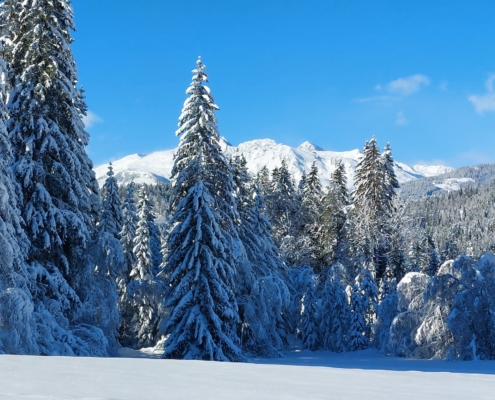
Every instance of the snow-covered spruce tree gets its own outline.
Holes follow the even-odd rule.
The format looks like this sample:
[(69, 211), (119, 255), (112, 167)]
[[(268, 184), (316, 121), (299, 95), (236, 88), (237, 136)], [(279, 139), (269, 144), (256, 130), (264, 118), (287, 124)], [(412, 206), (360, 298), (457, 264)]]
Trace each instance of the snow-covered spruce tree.
[(347, 231), (346, 227), (347, 223), (347, 208), (350, 202), (347, 186), (347, 181), (344, 164), (340, 160), (332, 174), (331, 173), (330, 182), (327, 191), (322, 200), (322, 211), (318, 218), (320, 225), (319, 245), (322, 261), (325, 265), (330, 265), (335, 262), (339, 262), (349, 267), (349, 247)]
[(366, 324), (366, 335), (371, 342), (373, 340), (372, 333), (372, 328), (376, 320), (376, 313), (378, 301), (378, 289), (374, 277), (369, 269), (362, 267), (355, 280), (359, 284), (359, 288), (361, 292), (364, 306), (364, 316)]
[(453, 234), (450, 234), (448, 238), (446, 239), (445, 244), (442, 251), (441, 250), (440, 259), (440, 263), (442, 264), (446, 261), (454, 259), (459, 255), (459, 251)]
[(313, 351), (317, 350), (321, 345), (320, 340), (321, 336), (319, 328), (320, 312), (320, 303), (318, 300), (316, 293), (316, 283), (313, 279), (308, 285), (305, 293), (302, 299), (301, 315), (300, 324), (298, 328), (302, 341), (302, 347)]
[[(5, 92), (3, 78), (0, 89), (0, 257), (2, 261), (0, 265), (0, 353), (17, 354), (35, 354), (39, 353), (34, 312), (34, 308), (29, 290), (29, 276), (27, 266), (25, 262), (29, 244), (21, 226), (22, 222), (18, 212), (18, 197), (16, 192), (17, 184), (11, 171), (12, 156), (10, 142), (5, 125), (7, 115), (4, 102)], [(5, 67), (4, 62), (0, 58), (0, 76), (4, 76)]]
[(166, 283), (173, 289), (166, 305), (174, 309), (166, 323), (165, 332), (170, 335), (165, 343), (164, 358), (176, 358), (227, 361), (238, 361), (243, 359), (239, 345), (240, 341), (237, 335), (237, 327), (239, 320), (237, 305), (232, 288), (234, 284), (234, 271), (225, 258), (225, 253), (229, 251), (230, 239), (227, 232), (220, 227), (216, 219), (215, 204), (202, 181), (198, 181), (190, 190), (188, 196), (179, 204), (175, 216), (179, 221), (169, 238), (170, 249), (167, 267), (172, 270)]
[(314, 272), (312, 268), (308, 266), (301, 266), (299, 267), (293, 267), (288, 269), (291, 286), (291, 300), (289, 310), (290, 328), (291, 332), (299, 334), (298, 330), (301, 323), (302, 305), (302, 300), (309, 284), (313, 284), (318, 277)]
[(409, 247), (408, 256), (409, 264), (408, 268), (410, 272), (419, 272), (422, 266), (425, 262), (424, 260), (426, 259), (424, 250), (421, 246), (421, 241), (415, 240), (410, 243)]
[(322, 189), (320, 180), (318, 175), (319, 175), (318, 169), (315, 162), (313, 162), (310, 171), (307, 176), (302, 189), (304, 194), (303, 203), (308, 210), (310, 210), (310, 216), (314, 218), (315, 214), (319, 214), (319, 209), (321, 202)]
[[(171, 177), (175, 180), (172, 194), (170, 199), (172, 212), (176, 209), (179, 202), (186, 197), (190, 188), (195, 185), (198, 180), (202, 179), (205, 186), (214, 197), (217, 204), (222, 227), (228, 230), (235, 231), (233, 224), (238, 219), (235, 200), (233, 194), (233, 182), (229, 164), (220, 148), (220, 137), (217, 126), (217, 121), (214, 113), (218, 108), (214, 101), (209, 88), (203, 83), (207, 81), (207, 76), (204, 70), (205, 66), (199, 58), (194, 74), (193, 80), (186, 92), (189, 96), (185, 102), (179, 120), (179, 128), (176, 132), (177, 136), (181, 136), (180, 144), (175, 155)], [(187, 168), (190, 162), (200, 160), (205, 176), (193, 176)]]
[(349, 329), (350, 315), (350, 310), (346, 293), (342, 282), (338, 277), (330, 273), (326, 281), (321, 294), (320, 307), (320, 327), (322, 348), (338, 352), (346, 351), (347, 347), (347, 333)]
[(270, 182), (270, 173), (268, 169), (265, 164), (261, 169), (256, 176), (255, 183), (259, 186), (264, 197), (265, 197), (269, 194)]
[[(154, 210), (149, 214), (149, 219), (148, 223), (151, 235), (150, 240), (150, 247), (152, 262), (153, 269), (152, 270), (154, 276), (160, 272), (163, 260), (161, 248), (162, 246), (161, 233), (159, 228), (155, 220), (155, 216)], [(155, 209), (155, 205), (153, 201), (150, 200), (150, 211)]]
[(120, 315), (118, 307), (117, 281), (122, 272), (122, 267), (124, 263), (124, 257), (121, 244), (113, 234), (103, 229), (99, 229), (95, 240), (91, 241), (86, 250), (84, 269), (78, 278), (78, 295), (82, 300), (82, 304), (76, 316), (78, 322), (96, 326), (103, 331), (108, 341), (109, 355), (118, 356), (117, 350), (120, 346), (117, 341), (118, 335), (117, 331), (120, 324)]
[(369, 346), (369, 338), (366, 333), (367, 330), (366, 323), (364, 316), (367, 307), (366, 300), (366, 296), (362, 294), (358, 283), (357, 282), (352, 286), (351, 303), (351, 314), (348, 335), (348, 347), (350, 351), (362, 350)]
[(153, 272), (153, 261), (150, 247), (152, 234), (150, 227), (151, 214), (149, 198), (145, 186), (143, 185), (139, 188), (138, 195), (137, 215), (138, 221), (135, 233), (133, 251), (136, 261), (129, 274), (129, 281), (121, 300), (121, 305), (123, 320), (120, 328), (121, 334), (121, 342), (125, 345), (139, 348), (153, 346), (157, 340), (159, 318), (158, 311), (160, 285), (156, 282)]
[(407, 241), (405, 235), (405, 220), (404, 213), (406, 209), (406, 205), (396, 198), (394, 206), (395, 210), (389, 220), (387, 225), (389, 250), (388, 257), (389, 262), (387, 268), (390, 271), (385, 275), (389, 276), (393, 275), (393, 279), (395, 283), (390, 281), (388, 286), (395, 286), (409, 270), (410, 266), (408, 263), (406, 252), (407, 246)]
[(390, 346), (390, 329), (398, 313), (398, 296), (395, 290), (385, 296), (377, 307), (377, 318), (372, 328), (373, 332), (373, 346), (378, 349), (389, 352)]
[[(82, 121), (86, 108), (82, 91), (76, 87), (77, 81), (75, 62), (70, 48), (73, 25), (73, 13), (68, 0), (5, 0), (1, 5), (2, 33), (4, 42), (3, 55), (9, 66), (7, 78), (10, 90), (8, 106), (9, 118), (7, 127), (12, 145), (15, 177), (20, 186), (20, 210), (25, 222), (24, 228), (30, 242), (27, 260), (30, 267), (30, 285), (37, 317), (38, 343), (43, 354), (66, 354), (103, 355), (108, 353), (107, 342), (101, 331), (94, 326), (99, 310), (94, 310), (95, 316), (88, 318), (89, 308), (81, 308), (89, 293), (88, 280), (92, 280), (95, 269), (89, 248), (95, 243), (92, 238), (99, 211), (99, 191), (90, 160), (85, 151), (89, 138)], [(97, 278), (101, 286), (91, 286), (91, 292), (108, 290), (105, 279)], [(111, 292), (106, 298), (112, 298)]]
[(270, 192), (266, 199), (267, 204), (271, 221), (274, 227), (274, 239), (280, 244), (285, 237), (292, 234), (295, 227), (293, 218), (296, 214), (297, 210), (296, 200), (296, 191), (292, 177), (288, 169), (286, 160), (283, 158), (280, 168), (275, 168), (272, 172)]
[(298, 241), (299, 247), (306, 247), (308, 255), (306, 258), (308, 264), (318, 271), (324, 267), (319, 246), (321, 230), (318, 219), (322, 212), (322, 190), (321, 183), (318, 176), (318, 169), (315, 162), (313, 162), (310, 171), (303, 181), (301, 192), (301, 204), (299, 216), (301, 226)]
[(92, 323), (101, 328), (109, 340), (113, 355), (117, 354), (115, 350), (119, 345), (117, 339), (118, 335), (117, 330), (121, 323), (120, 316), (119, 297), (117, 292), (123, 274), (124, 258), (122, 246), (119, 240), (123, 221), (121, 204), (116, 180), (113, 175), (113, 170), (110, 163), (105, 183), (102, 192), (102, 207), (97, 229), (96, 240), (91, 241), (86, 252), (86, 274), (81, 274), (79, 284), (81, 288), (78, 295), (83, 296), (84, 303), (79, 313), (80, 320)]
[(124, 261), (122, 274), (118, 279), (119, 293), (121, 296), (125, 292), (125, 288), (129, 280), (131, 271), (137, 263), (137, 259), (133, 250), (134, 248), (134, 239), (136, 235), (137, 224), (138, 220), (136, 207), (134, 197), (135, 183), (130, 183), (127, 187), (124, 201), (122, 205), (122, 229), (120, 233), (120, 243), (121, 243), (124, 255)]
[(299, 181), (298, 185), (297, 190), (302, 193), (303, 191), (303, 189), (306, 184), (307, 179), (307, 175), (305, 171), (303, 170), (300, 181)]
[(238, 227), (239, 237), (245, 249), (247, 258), (244, 268), (238, 270), (236, 277), (236, 296), (239, 307), (239, 313), (241, 320), (241, 330), (240, 334), (243, 351), (247, 354), (272, 357), (279, 355), (279, 351), (286, 342), (286, 323), (284, 314), (289, 305), (290, 297), (287, 283), (288, 277), (286, 265), (280, 260), (280, 254), (273, 241), (270, 233), (271, 227), (265, 215), (265, 204), (259, 187), (253, 185), (249, 177), (244, 157), (235, 156), (230, 162), (232, 166), (236, 201), (237, 201), (240, 223)]
[(389, 281), (386, 286), (393, 288), (395, 284), (390, 280), (400, 281), (404, 275), (406, 271), (405, 242), (403, 230), (403, 204), (398, 200), (397, 191), (400, 186), (394, 171), (394, 161), (392, 155), (392, 151), (389, 143), (387, 143), (381, 156), (383, 172), (384, 196), (384, 202), (387, 213), (383, 224), (383, 228), (385, 243), (385, 248), (387, 252), (387, 265), (384, 273)]
[(150, 201), (145, 187), (143, 184), (139, 189), (138, 193), (137, 216), (138, 221), (134, 241), (134, 247), (133, 251), (137, 260), (136, 264), (131, 271), (130, 276), (131, 278), (135, 276), (139, 279), (151, 279), (153, 264), (150, 247), (151, 231), (149, 221), (154, 219), (153, 218)]
[(172, 220), (174, 227), (168, 238), (168, 256), (164, 273), (168, 278), (166, 284), (171, 290), (166, 305), (173, 310), (164, 327), (164, 334), (169, 336), (165, 343), (164, 358), (178, 358), (229, 361), (238, 361), (243, 359), (240, 348), (240, 340), (237, 333), (240, 320), (237, 303), (233, 292), (235, 269), (244, 253), (243, 245), (238, 238), (234, 222), (239, 220), (233, 190), (233, 180), (230, 167), (219, 146), (219, 136), (214, 111), (218, 109), (208, 87), (203, 84), (207, 81), (204, 64), (198, 59), (192, 82), (186, 92), (189, 96), (185, 102), (179, 121), (179, 128), (176, 133), (182, 135), (171, 176), (175, 179), (171, 202), (174, 213)]
[(378, 290), (378, 299), (380, 303), (386, 296), (395, 292), (396, 290), (397, 282), (392, 268), (389, 264), (387, 266), (381, 280), (380, 279)]
[(352, 288), (351, 301), (351, 311), (350, 326), (348, 336), (350, 350), (356, 350), (368, 347), (373, 340), (372, 333), (372, 328), (376, 320), (376, 314), (378, 295), (378, 291), (372, 273), (366, 267), (361, 267), (359, 274), (355, 277), (355, 282)]
[(425, 234), (420, 245), (420, 247), (424, 253), (419, 267), (421, 272), (431, 276), (435, 275), (440, 265), (439, 255), (436, 249), (436, 246), (430, 234), (426, 233)]
[(384, 206), (390, 215), (395, 209), (395, 204), (396, 192), (400, 186), (394, 171), (394, 161), (392, 156), (392, 152), (390, 144), (391, 143), (387, 143), (381, 156), (382, 165), (383, 171), (383, 184), (384, 188), (383, 192), (384, 200)]
[(354, 206), (353, 212), (354, 242), (354, 246), (358, 253), (362, 263), (366, 264), (380, 279), (387, 265), (382, 262), (384, 257), (384, 238), (382, 234), (382, 224), (386, 210), (385, 211), (383, 187), (383, 172), (379, 149), (374, 138), (365, 144), (361, 158), (356, 166), (355, 179), (355, 189), (352, 194), (352, 198)]
[(394, 205), (395, 191), (398, 185), (393, 168), (393, 160), (391, 154), (390, 146), (386, 146), (384, 155), (380, 155), (374, 136), (370, 141), (365, 144), (362, 156), (356, 167), (355, 184), (356, 188), (352, 194), (354, 206), (354, 226), (357, 230), (356, 235), (355, 246), (361, 254), (362, 262), (369, 266), (376, 277), (377, 281), (381, 280), (389, 263), (388, 256), (390, 250), (390, 234), (389, 223), (395, 209)]
[(102, 202), (102, 212), (99, 224), (99, 229), (107, 232), (113, 235), (116, 239), (120, 239), (120, 233), (123, 227), (123, 221), (122, 206), (118, 191), (118, 187), (117, 182), (114, 176), (112, 164), (110, 162), (108, 169), (107, 176), (101, 192)]

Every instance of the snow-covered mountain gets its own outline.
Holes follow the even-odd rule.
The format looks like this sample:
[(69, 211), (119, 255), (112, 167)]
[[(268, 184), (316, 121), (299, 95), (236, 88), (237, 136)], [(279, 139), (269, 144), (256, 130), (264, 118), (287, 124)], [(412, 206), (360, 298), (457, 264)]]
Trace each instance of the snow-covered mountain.
[[(232, 146), (226, 140), (220, 144), (227, 157), (243, 154), (247, 161), (247, 166), (251, 173), (256, 174), (265, 164), (270, 171), (281, 165), (282, 159), (286, 160), (289, 170), (298, 181), (301, 177), (303, 172), (309, 172), (312, 163), (316, 162), (323, 186), (328, 185), (330, 174), (334, 171), (339, 159), (344, 164), (349, 182), (349, 188), (353, 186), (355, 168), (361, 154), (358, 149), (341, 152), (327, 151), (307, 141), (296, 148), (277, 143), (270, 139), (260, 139), (242, 143), (237, 146)], [(126, 184), (132, 181), (139, 183), (154, 183), (167, 181), (170, 176), (173, 165), (173, 158), (175, 149), (156, 152), (148, 155), (134, 154), (113, 162), (114, 173), (119, 184)], [(433, 176), (437, 174), (452, 170), (452, 168), (444, 166), (428, 166), (416, 165), (412, 167), (396, 161), (395, 170), (398, 179), (401, 184), (419, 178)], [(101, 187), (106, 177), (107, 164), (95, 168), (96, 175)]]
[[(173, 165), (173, 157), (175, 149), (169, 150), (155, 152), (148, 155), (142, 154), (133, 154), (112, 162), (114, 173), (119, 185), (127, 184), (133, 181), (138, 184), (144, 183), (151, 184), (168, 181)], [(107, 164), (94, 168), (96, 177), (101, 188), (106, 178), (106, 174), (108, 170), (108, 165)]]
[(466, 166), (439, 175), (431, 176), (418, 180), (412, 180), (401, 185), (400, 194), (406, 198), (420, 198), (426, 196), (447, 192), (456, 191), (466, 186), (477, 185), (483, 185), (490, 184), (495, 178), (495, 164), (481, 164), (472, 167)]
[(415, 165), (414, 164), (413, 169), (425, 177), (431, 177), (436, 176), (447, 173), (451, 172), (456, 168), (448, 167), (450, 166), (436, 165)]

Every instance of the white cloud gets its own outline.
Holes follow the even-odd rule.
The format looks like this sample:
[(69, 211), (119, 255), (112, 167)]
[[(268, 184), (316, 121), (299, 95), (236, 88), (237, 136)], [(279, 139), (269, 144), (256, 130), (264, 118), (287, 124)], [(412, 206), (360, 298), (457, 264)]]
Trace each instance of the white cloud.
[(102, 122), (104, 120), (96, 114), (90, 111), (87, 111), (87, 115), (85, 116), (83, 116), (82, 120), (86, 128), (90, 128), (96, 123)]
[(401, 111), (400, 111), (397, 116), (396, 121), (396, 125), (403, 126), (408, 125), (410, 121), (405, 117), (403, 112)]
[(387, 84), (386, 87), (389, 92), (398, 94), (403, 96), (407, 96), (412, 94), (420, 90), (422, 86), (429, 86), (430, 80), (427, 76), (420, 74), (416, 74), (408, 77), (402, 78), (397, 79)]
[(472, 95), (468, 97), (468, 101), (472, 103), (475, 109), (479, 114), (483, 114), (485, 112), (491, 112), (489, 111), (495, 112), (495, 93), (493, 87), (495, 80), (495, 74), (490, 74), (485, 84), (488, 93), (481, 95)]
[(482, 114), (485, 112), (490, 111), (495, 112), (495, 93), (489, 93), (481, 96), (475, 95), (469, 96), (468, 99), (473, 105), (478, 113)]
[(493, 84), (495, 80), (495, 74), (490, 74), (486, 82), (485, 83), (486, 88), (488, 92), (493, 92)]
[(377, 84), (374, 87), (374, 91), (383, 93), (384, 90), (390, 94), (388, 95), (383, 95), (354, 99), (353, 101), (362, 103), (365, 102), (379, 102), (400, 101), (403, 97), (408, 96), (420, 90), (423, 86), (427, 86), (430, 84), (430, 80), (427, 76), (420, 74), (416, 74), (408, 77), (396, 79), (385, 85)]

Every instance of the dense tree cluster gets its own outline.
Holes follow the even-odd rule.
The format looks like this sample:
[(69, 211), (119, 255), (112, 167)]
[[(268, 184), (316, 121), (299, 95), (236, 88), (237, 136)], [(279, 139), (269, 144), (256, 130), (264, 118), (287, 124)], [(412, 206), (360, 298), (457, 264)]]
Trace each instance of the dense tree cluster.
[(404, 200), (403, 213), (404, 228), (411, 246), (408, 251), (418, 253), (418, 261), (425, 269), (425, 265), (428, 261), (428, 248), (435, 248), (440, 264), (461, 254), (466, 254), (475, 258), (480, 258), (485, 251), (495, 252), (495, 238), (493, 234), (495, 227), (495, 185), (491, 183), (482, 185), (471, 185), (464, 187), (457, 191), (449, 192), (417, 199)]

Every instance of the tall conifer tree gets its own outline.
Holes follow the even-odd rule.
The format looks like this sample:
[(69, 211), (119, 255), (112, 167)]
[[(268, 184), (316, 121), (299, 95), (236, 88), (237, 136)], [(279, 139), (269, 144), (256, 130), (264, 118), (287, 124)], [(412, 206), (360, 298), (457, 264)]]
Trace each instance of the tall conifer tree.
[(164, 275), (168, 277), (166, 284), (171, 289), (167, 304), (173, 311), (165, 325), (165, 332), (170, 335), (165, 343), (164, 357), (228, 361), (237, 361), (243, 358), (239, 347), (240, 341), (237, 333), (239, 320), (237, 303), (233, 292), (235, 268), (239, 262), (238, 253), (243, 253), (243, 248), (238, 238), (235, 223), (238, 219), (233, 189), (233, 181), (230, 166), (221, 151), (219, 144), (220, 137), (218, 131), (214, 111), (218, 109), (206, 85), (207, 77), (204, 64), (198, 59), (192, 82), (186, 92), (189, 96), (185, 102), (179, 121), (178, 135), (182, 135), (171, 176), (175, 179), (172, 197), (173, 218), (174, 228), (169, 236), (167, 260)]
[[(108, 351), (106, 340), (94, 325), (100, 326), (112, 337), (110, 326), (100, 325), (99, 310), (92, 309), (88, 283), (93, 293), (111, 290), (106, 274), (96, 276), (98, 269), (94, 267), (98, 257), (94, 234), (100, 208), (99, 191), (92, 164), (85, 151), (89, 138), (82, 120), (87, 110), (82, 90), (77, 87), (76, 67), (70, 46), (72, 42), (71, 32), (74, 28), (72, 9), (68, 0), (6, 0), (1, 4), (2, 32), (4, 44), (3, 55), (9, 66), (7, 78), (10, 91), (8, 106), (9, 119), (7, 127), (12, 145), (15, 177), (20, 186), (20, 210), (25, 222), (25, 231), (30, 242), (27, 259), (31, 269), (32, 289), (35, 308), (40, 316), (38, 325), (40, 351), (51, 354), (104, 354)], [(113, 299), (114, 291), (105, 298)], [(103, 319), (115, 319), (106, 315)]]
[(390, 233), (388, 228), (394, 207), (394, 199), (395, 191), (398, 185), (393, 168), (393, 161), (389, 145), (385, 148), (385, 155), (381, 156), (374, 136), (370, 141), (365, 144), (362, 156), (356, 168), (355, 181), (356, 188), (352, 194), (355, 209), (354, 227), (356, 231), (356, 246), (361, 255), (361, 260), (376, 276), (377, 281), (382, 278), (389, 263), (388, 256), (390, 249), (388, 237)]
[(323, 267), (321, 253), (319, 245), (321, 231), (318, 220), (322, 211), (322, 189), (318, 174), (318, 169), (315, 162), (313, 162), (310, 171), (304, 180), (302, 187), (301, 200), (299, 216), (299, 224), (300, 222), (298, 248), (305, 249), (306, 257), (306, 264), (312, 266), (315, 270), (319, 270)]
[(320, 251), (323, 262), (328, 265), (334, 262), (339, 262), (348, 266), (348, 255), (349, 243), (347, 229), (347, 224), (349, 200), (349, 196), (347, 186), (347, 179), (344, 165), (340, 160), (331, 176), (327, 192), (323, 198), (322, 203), (322, 211), (319, 216), (320, 228)]
[(73, 40), (69, 32), (74, 29), (72, 8), (67, 0), (32, 0), (24, 1), (6, 0), (3, 5), (2, 16), (5, 22), (6, 40), (4, 55), (10, 66), (8, 77), (11, 89), (8, 106), (9, 117), (8, 127), (13, 147), (16, 177), (21, 186), (23, 196), (22, 213), (26, 223), (26, 232), (32, 244), (28, 259), (45, 264), (51, 264), (69, 277), (74, 276), (74, 271), (89, 240), (99, 211), (98, 188), (91, 162), (85, 151), (89, 138), (82, 121), (86, 108), (81, 90), (76, 87), (77, 81), (76, 67), (70, 46)]
[(120, 239), (120, 234), (123, 224), (122, 206), (118, 191), (117, 181), (114, 176), (112, 164), (110, 163), (108, 168), (107, 177), (103, 186), (101, 194), (102, 200), (102, 214), (100, 219), (99, 228), (113, 235), (115, 238)]
[[(18, 185), (14, 178), (11, 168), (12, 155), (9, 137), (5, 125), (7, 117), (4, 100), (5, 94), (4, 82), (1, 82), (0, 93), (0, 256), (1, 260), (0, 267), (0, 352), (4, 353), (25, 354), (35, 354), (39, 353), (33, 304), (29, 287), (29, 271), (25, 261), (27, 254), (29, 243), (21, 225), (22, 221), (18, 214)], [(0, 76), (2, 76), (5, 70), (4, 62), (0, 58)]]
[(123, 225), (120, 234), (120, 241), (123, 249), (124, 259), (123, 272), (119, 286), (121, 293), (129, 279), (131, 270), (135, 267), (137, 260), (136, 256), (133, 250), (134, 248), (134, 239), (136, 235), (137, 224), (138, 220), (136, 212), (136, 207), (134, 199), (134, 191), (135, 183), (130, 183), (126, 189), (126, 196), (122, 206)]

